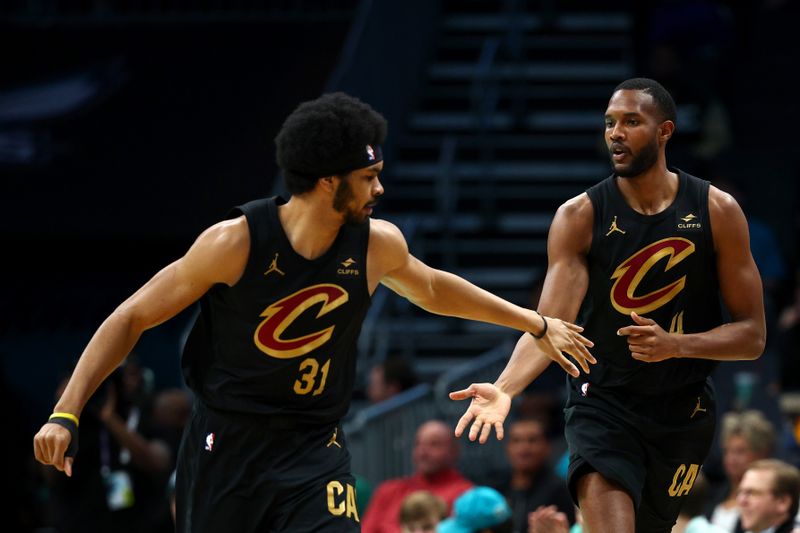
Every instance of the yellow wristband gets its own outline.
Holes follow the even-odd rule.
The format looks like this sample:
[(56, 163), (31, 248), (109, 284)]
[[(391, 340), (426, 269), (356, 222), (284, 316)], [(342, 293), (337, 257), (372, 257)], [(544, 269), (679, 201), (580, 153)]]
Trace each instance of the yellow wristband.
[(51, 414), (48, 420), (52, 420), (54, 418), (64, 418), (70, 420), (75, 423), (76, 426), (79, 426), (79, 419), (74, 415), (70, 413), (62, 412), (55, 412)]

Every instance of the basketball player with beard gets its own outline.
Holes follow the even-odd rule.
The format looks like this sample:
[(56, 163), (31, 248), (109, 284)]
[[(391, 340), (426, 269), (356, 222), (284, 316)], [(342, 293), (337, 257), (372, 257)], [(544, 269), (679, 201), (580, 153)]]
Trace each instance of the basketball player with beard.
[(591, 358), (579, 327), (513, 305), (451, 274), (430, 268), (412, 256), (399, 229), (387, 221), (369, 219), (384, 190), (379, 176), (384, 166), (380, 144), (386, 136), (386, 120), (365, 103), (339, 92), (301, 104), (286, 120), (276, 138), (277, 156), (291, 199), (259, 199), (234, 209), (228, 219), (205, 230), (183, 258), (164, 268), (106, 319), (86, 348), (54, 412), (33, 440), (36, 459), (71, 475), (74, 452), (80, 413), (94, 390), (128, 354), (144, 330), (164, 322), (199, 299), (201, 312), (185, 345), (182, 362), (185, 379), (196, 395), (194, 412), (183, 437), (177, 468), (177, 528), (178, 532), (353, 531), (360, 530), (349, 454), (339, 421), (348, 409), (355, 379), (356, 342), (373, 293), (380, 282), (429, 312), (495, 323), (530, 333), (539, 349), (566, 364), (562, 351), (582, 360)]
[[(707, 454), (715, 431), (715, 402), (709, 374), (718, 361), (757, 359), (763, 350), (766, 336), (761, 280), (750, 252), (747, 223), (742, 211), (732, 196), (681, 170), (666, 165), (665, 147), (675, 131), (676, 111), (671, 95), (655, 80), (638, 78), (625, 81), (614, 90), (605, 113), (605, 137), (614, 174), (561, 206), (554, 217), (548, 239), (548, 269), (539, 309), (547, 314), (584, 325), (586, 335), (595, 341), (595, 363), (591, 368), (581, 360), (582, 375), (574, 364), (569, 370), (565, 430), (570, 452), (568, 483), (574, 500), (580, 506), (587, 529), (593, 533), (654, 533), (669, 532)], [(454, 431), (460, 436), (469, 426), (469, 440), (486, 441), (493, 427), (500, 439), (511, 401), (550, 363), (550, 357), (523, 336), (495, 384), (477, 384), (450, 394), (453, 399), (471, 398), (471, 404)], [(731, 321), (724, 323), (721, 302), (727, 309)]]

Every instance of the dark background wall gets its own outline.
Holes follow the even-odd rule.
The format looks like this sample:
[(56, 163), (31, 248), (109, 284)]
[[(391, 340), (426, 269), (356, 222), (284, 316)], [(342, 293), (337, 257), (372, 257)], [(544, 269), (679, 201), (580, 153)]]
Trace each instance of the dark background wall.
[[(349, 26), (347, 19), (322, 22), (215, 24), (32, 28), (6, 28), (0, 31), (0, 94), (79, 75), (97, 81), (98, 93), (76, 109), (51, 117), (2, 125), (6, 131), (33, 131), (37, 138), (33, 161), (0, 163), (2, 210), (0, 233), (5, 251), (0, 333), (5, 370), (18, 394), (33, 401), (28, 407), (37, 414), (51, 407), (56, 375), (77, 356), (103, 318), (161, 267), (181, 256), (201, 230), (222, 218), (229, 207), (270, 193), (276, 174), (273, 139), (283, 119), (294, 106), (321, 93)], [(175, 338), (188, 319), (188, 313), (159, 331), (147, 332), (139, 351), (162, 382), (179, 384)]]
[[(223, 218), (229, 207), (272, 193), (279, 177), (274, 161), (274, 138), (285, 117), (300, 103), (327, 91), (342, 90), (368, 101), (388, 118), (391, 128), (387, 156), (413, 101), (438, 23), (438, 2), (420, 1), (395, 3), (344, 0), (337, 2), (303, 1), (252, 5), (251, 10), (186, 8), (171, 12), (91, 13), (92, 6), (44, 17), (14, 8), (0, 8), (0, 192), (3, 204), (0, 235), (8, 254), (1, 267), (7, 280), (0, 307), (0, 344), (4, 374), (14, 395), (24, 399), (31, 432), (51, 409), (58, 376), (77, 359), (94, 330), (111, 311), (162, 267), (181, 256), (203, 229)], [(194, 310), (189, 309), (168, 323), (145, 333), (135, 352), (155, 373), (158, 386), (179, 386), (178, 344)], [(410, 26), (415, 26), (414, 40), (405, 38)]]

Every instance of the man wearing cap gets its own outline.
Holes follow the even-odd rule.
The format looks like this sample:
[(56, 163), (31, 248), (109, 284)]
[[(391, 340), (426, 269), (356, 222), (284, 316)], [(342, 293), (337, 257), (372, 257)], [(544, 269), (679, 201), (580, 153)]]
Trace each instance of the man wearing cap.
[(55, 411), (34, 439), (35, 458), (71, 475), (81, 412), (94, 390), (127, 355), (145, 330), (166, 321), (199, 299), (201, 310), (185, 345), (182, 361), (184, 376), (197, 399), (177, 460), (177, 532), (358, 531), (359, 523), (350, 458), (339, 420), (347, 412), (355, 378), (356, 342), (373, 293), (380, 282), (429, 312), (495, 323), (531, 333), (544, 350), (556, 358), (563, 351), (583, 358), (590, 343), (578, 334), (581, 328), (508, 303), (454, 275), (430, 268), (412, 256), (400, 231), (393, 224), (369, 218), (384, 190), (379, 177), (384, 165), (380, 144), (386, 136), (386, 120), (365, 103), (339, 92), (301, 104), (286, 120), (276, 139), (277, 159), (292, 199), (271, 198), (253, 201), (233, 209), (227, 218), (204, 231), (184, 256), (163, 269), (108, 317), (88, 344)]
[(465, 492), (455, 501), (452, 516), (438, 524), (437, 533), (511, 533), (512, 527), (511, 511), (504, 497), (497, 490), (484, 486), (479, 486)]

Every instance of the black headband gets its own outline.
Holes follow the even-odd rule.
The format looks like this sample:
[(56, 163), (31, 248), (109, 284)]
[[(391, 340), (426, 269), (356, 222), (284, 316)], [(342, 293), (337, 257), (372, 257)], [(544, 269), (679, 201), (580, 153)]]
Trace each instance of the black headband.
[(347, 174), (353, 171), (371, 166), (383, 160), (382, 149), (380, 145), (368, 145), (362, 145), (359, 149), (344, 153), (339, 157), (331, 161), (317, 169), (306, 168), (302, 170), (296, 169), (289, 169), (295, 174), (311, 177), (322, 177)]

